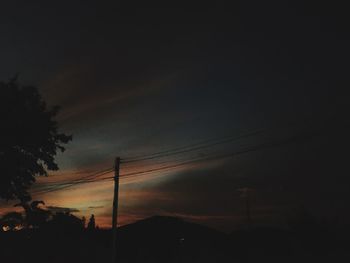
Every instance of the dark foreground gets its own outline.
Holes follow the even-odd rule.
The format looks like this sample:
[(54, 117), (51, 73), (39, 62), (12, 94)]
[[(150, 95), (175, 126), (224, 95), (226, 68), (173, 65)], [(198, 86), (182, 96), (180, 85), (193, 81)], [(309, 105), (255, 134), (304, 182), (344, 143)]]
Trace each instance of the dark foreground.
[[(349, 262), (350, 258), (349, 240), (347, 230), (336, 233), (324, 228), (308, 227), (303, 229), (285, 230), (273, 228), (253, 227), (225, 234), (209, 228), (195, 224), (185, 222), (176, 218), (160, 217), (154, 217), (120, 228), (118, 234), (118, 262), (255, 262)], [(42, 230), (23, 231), (0, 233), (0, 262), (54, 262), (111, 262), (111, 232), (107, 230), (84, 231), (70, 229), (52, 230)]]

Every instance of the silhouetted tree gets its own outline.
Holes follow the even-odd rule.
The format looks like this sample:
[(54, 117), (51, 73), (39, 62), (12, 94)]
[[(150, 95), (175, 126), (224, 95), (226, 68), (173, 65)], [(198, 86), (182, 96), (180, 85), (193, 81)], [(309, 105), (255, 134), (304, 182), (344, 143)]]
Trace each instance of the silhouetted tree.
[(38, 91), (36, 87), (19, 85), (16, 77), (8, 82), (0, 82), (0, 118), (1, 122), (0, 137), (0, 198), (8, 200), (13, 199), (19, 199), (23, 208), (31, 199), (30, 195), (28, 191), (30, 187), (35, 181), (35, 176), (39, 175), (43, 176), (47, 176), (47, 170), (57, 170), (58, 167), (54, 159), (58, 151), (65, 151), (64, 145), (70, 141), (72, 137), (58, 132), (58, 125), (55, 119), (59, 109), (57, 106), (49, 109)]
[(50, 229), (70, 233), (68, 232), (77, 231), (84, 229), (84, 223), (83, 219), (81, 219), (73, 215), (68, 212), (62, 213), (64, 212), (58, 212), (55, 214), (51, 216), (53, 217), (49, 221), (47, 225)]
[(20, 227), (23, 226), (24, 220), (24, 219), (21, 213), (15, 212), (11, 212), (6, 214), (0, 219), (0, 227), (1, 229), (6, 228), (8, 228), (9, 231), (12, 231), (16, 229), (16, 227)]
[(89, 220), (87, 228), (89, 230), (95, 230), (96, 227), (95, 222), (95, 218), (93, 214), (92, 214)]
[(51, 214), (51, 212), (42, 208), (38, 206), (41, 205), (39, 204), (44, 205), (46, 204), (42, 201), (33, 201), (29, 204), (30, 203), (26, 203), (24, 204), (20, 203), (14, 206), (21, 206), (23, 207), (25, 211), (24, 226), (29, 227), (38, 228), (44, 225), (48, 220)]

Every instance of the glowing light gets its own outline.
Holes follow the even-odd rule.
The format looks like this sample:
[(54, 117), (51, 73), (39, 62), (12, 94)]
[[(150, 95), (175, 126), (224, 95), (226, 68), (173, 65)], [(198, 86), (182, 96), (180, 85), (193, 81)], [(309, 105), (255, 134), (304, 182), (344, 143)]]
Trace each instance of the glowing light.
[(3, 226), (2, 229), (5, 233), (6, 232), (10, 230), (10, 227), (8, 226)]

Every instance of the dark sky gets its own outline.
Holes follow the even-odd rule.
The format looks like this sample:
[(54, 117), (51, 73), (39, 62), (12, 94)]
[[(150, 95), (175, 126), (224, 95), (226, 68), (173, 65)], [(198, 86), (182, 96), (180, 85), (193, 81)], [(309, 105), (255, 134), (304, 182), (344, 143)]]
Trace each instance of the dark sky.
[[(58, 156), (62, 175), (49, 180), (77, 178), (76, 172), (87, 173), (111, 167), (115, 156), (126, 158), (189, 145), (210, 139), (233, 135), (241, 135), (257, 129), (264, 130), (261, 134), (194, 153), (165, 158), (162, 162), (172, 164), (207, 154), (231, 153), (261, 145), (268, 145), (228, 159), (202, 162), (165, 173), (151, 174), (121, 185), (121, 222), (125, 223), (154, 214), (176, 215), (224, 229), (232, 229), (244, 221), (244, 199), (238, 189), (249, 188), (255, 190), (251, 209), (255, 221), (261, 223), (284, 223), (291, 212), (303, 208), (320, 217), (336, 217), (344, 219), (348, 217), (349, 186), (347, 161), (349, 141), (348, 102), (349, 39), (346, 9), (336, 3), (297, 1), (231, 1), (230, 5), (214, 1), (208, 5), (173, 2), (148, 4), (95, 1), (46, 1), (38, 2), (3, 1), (1, 5), (0, 28), (0, 80), (6, 80), (19, 72), (22, 84), (37, 85), (50, 105), (59, 105), (63, 107), (58, 119), (63, 131), (73, 134), (74, 139), (63, 155)], [(95, 213), (100, 224), (107, 227), (110, 223), (112, 184), (85, 185), (42, 197), (52, 206), (68, 207), (85, 215)], [(142, 170), (157, 166), (156, 162), (140, 163), (134, 170)], [(134, 168), (122, 167), (122, 173)]]

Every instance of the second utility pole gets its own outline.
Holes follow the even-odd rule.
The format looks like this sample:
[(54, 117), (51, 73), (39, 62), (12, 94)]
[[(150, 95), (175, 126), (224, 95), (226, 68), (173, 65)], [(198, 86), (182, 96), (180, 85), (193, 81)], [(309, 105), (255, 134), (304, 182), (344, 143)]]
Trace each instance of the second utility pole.
[(113, 237), (112, 242), (112, 263), (116, 263), (117, 261), (117, 225), (118, 209), (118, 205), (119, 185), (119, 177), (120, 161), (120, 157), (115, 158), (115, 162), (114, 169), (115, 167), (114, 183), (114, 191), (113, 206), (112, 225), (112, 233)]

